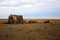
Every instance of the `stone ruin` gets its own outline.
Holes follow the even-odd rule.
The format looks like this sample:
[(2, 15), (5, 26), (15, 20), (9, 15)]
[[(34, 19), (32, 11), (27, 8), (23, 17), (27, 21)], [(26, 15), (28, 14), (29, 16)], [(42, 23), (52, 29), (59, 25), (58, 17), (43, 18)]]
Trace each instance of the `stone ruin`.
[(24, 23), (23, 16), (21, 15), (10, 15), (8, 18), (8, 22), (9, 24), (13, 24)]

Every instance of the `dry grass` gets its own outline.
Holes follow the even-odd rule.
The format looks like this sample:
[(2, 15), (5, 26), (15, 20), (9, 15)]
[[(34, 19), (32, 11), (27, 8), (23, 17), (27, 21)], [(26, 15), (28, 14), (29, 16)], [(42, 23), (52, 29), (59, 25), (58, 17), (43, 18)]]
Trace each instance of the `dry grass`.
[[(0, 40), (60, 40), (60, 19), (33, 19), (34, 20), (38, 21), (40, 23), (36, 24), (0, 24)], [(7, 22), (7, 20), (5, 19), (3, 20), (2, 18), (1, 21), (0, 19), (1, 23)], [(52, 23), (44, 23), (45, 20), (48, 20)], [(27, 21), (32, 20), (32, 19), (24, 19)]]

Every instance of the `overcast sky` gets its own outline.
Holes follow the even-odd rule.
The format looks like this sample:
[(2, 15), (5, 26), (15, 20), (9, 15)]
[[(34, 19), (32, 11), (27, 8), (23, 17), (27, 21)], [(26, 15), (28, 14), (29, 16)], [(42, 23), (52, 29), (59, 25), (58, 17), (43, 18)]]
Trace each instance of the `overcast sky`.
[(6, 18), (11, 14), (23, 15), (25, 19), (26, 18), (60, 18), (60, 0), (0, 0), (0, 18)]

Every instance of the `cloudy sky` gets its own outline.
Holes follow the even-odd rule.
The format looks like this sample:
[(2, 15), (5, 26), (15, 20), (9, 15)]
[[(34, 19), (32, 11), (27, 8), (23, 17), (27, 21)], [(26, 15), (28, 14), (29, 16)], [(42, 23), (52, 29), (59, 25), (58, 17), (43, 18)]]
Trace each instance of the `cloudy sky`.
[(60, 0), (0, 0), (0, 18), (8, 18), (8, 17), (10, 14), (23, 15), (25, 19), (26, 18), (60, 18)]

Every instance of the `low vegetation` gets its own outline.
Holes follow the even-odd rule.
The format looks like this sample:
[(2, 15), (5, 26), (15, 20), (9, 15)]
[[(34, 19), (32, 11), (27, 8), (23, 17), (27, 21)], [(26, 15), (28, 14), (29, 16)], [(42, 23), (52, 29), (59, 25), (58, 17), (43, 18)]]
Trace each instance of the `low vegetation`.
[(31, 20), (39, 22), (37, 23), (31, 23), (17, 24), (3, 24), (8, 21), (6, 20), (8, 19), (0, 19), (0, 23), (1, 21), (0, 26), (0, 40), (60, 40), (60, 19), (49, 19), (49, 22), (47, 21), (48, 19), (23, 19), (27, 22), (29, 22)]

